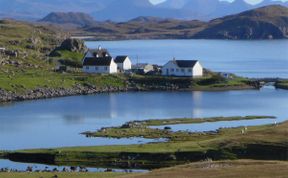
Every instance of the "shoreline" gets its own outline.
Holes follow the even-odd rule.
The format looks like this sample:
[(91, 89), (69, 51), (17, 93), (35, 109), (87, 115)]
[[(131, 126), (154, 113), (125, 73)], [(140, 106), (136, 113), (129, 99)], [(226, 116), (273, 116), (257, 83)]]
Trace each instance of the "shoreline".
[(123, 87), (125, 88), (119, 87), (108, 87), (100, 89), (96, 87), (89, 87), (77, 86), (77, 87), (65, 89), (65, 88), (54, 89), (50, 88), (40, 88), (26, 92), (25, 94), (18, 94), (14, 92), (8, 92), (0, 89), (0, 104), (3, 103), (16, 102), (34, 100), (48, 99), (64, 97), (75, 96), (81, 96), (97, 94), (106, 93), (130, 92), (146, 92), (160, 91), (173, 92), (171, 91), (179, 92), (192, 91), (215, 92), (245, 90), (258, 90), (258, 88), (253, 86), (235, 86), (207, 88), (203, 88), (199, 87), (183, 89), (169, 88), (153, 88)]
[(83, 34), (72, 34), (71, 38), (84, 40), (87, 41), (91, 42), (92, 41), (128, 41), (147, 40), (211, 40), (234, 41), (271, 41), (284, 40), (288, 40), (288, 38), (270, 39), (266, 38), (252, 39), (241, 39), (221, 38), (202, 38), (184, 37), (174, 36), (171, 37), (170, 35), (166, 36), (160, 36), (159, 38), (159, 35), (155, 36), (151, 35), (152, 36), (146, 36), (141, 38), (141, 36), (139, 39), (139, 36), (112, 36), (106, 35), (99, 37), (96, 36), (98, 35), (91, 34), (87, 35)]

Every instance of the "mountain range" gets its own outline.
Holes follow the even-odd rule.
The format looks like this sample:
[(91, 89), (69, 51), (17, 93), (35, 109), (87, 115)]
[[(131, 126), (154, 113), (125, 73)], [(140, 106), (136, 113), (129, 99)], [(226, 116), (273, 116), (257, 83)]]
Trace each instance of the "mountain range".
[[(102, 22), (90, 20), (93, 18), (88, 15), (76, 13), (52, 13), (40, 21), (41, 23), (46, 22), (54, 24), (61, 24), (61, 26), (65, 28), (74, 36), (88, 36), (95, 40), (116, 40), (139, 39), (235, 39), (283, 39), (288, 37), (288, 8), (280, 5), (270, 5), (246, 11), (236, 14), (214, 19), (208, 22), (196, 20), (183, 20), (168, 18), (163, 18), (147, 16), (143, 16), (135, 18), (126, 22), (120, 22), (106, 21)], [(70, 24), (74, 22), (70, 19), (77, 19), (74, 24), (73, 28), (63, 24)], [(86, 22), (87, 19), (87, 24), (79, 24), (79, 22)], [(55, 21), (55, 16), (57, 17)]]
[(269, 0), (265, 0), (259, 4), (255, 5), (248, 4), (243, 0), (236, 0), (232, 3), (216, 0), (167, 0), (161, 4), (154, 5), (148, 0), (8, 0), (0, 0), (0, 17), (5, 18), (12, 18), (26, 20), (38, 20), (52, 12), (82, 12), (91, 15), (95, 20), (100, 21), (110, 20), (113, 21), (125, 21), (141, 16), (151, 16), (163, 18), (171, 18), (191, 20), (194, 19), (206, 21), (223, 16), (237, 13), (255, 8), (273, 4), (279, 4), (288, 7), (288, 2)]

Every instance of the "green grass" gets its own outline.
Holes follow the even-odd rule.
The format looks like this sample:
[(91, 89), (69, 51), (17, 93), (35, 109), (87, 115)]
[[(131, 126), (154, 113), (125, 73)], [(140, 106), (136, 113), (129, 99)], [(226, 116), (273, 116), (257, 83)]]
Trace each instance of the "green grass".
[(110, 75), (88, 75), (80, 73), (58, 73), (51, 71), (36, 69), (30, 69), (25, 71), (21, 70), (14, 70), (8, 73), (0, 72), (0, 88), (9, 91), (13, 91), (19, 93), (24, 93), (27, 91), (32, 90), (38, 88), (49, 88), (53, 89), (62, 88), (73, 88), (76, 84), (83, 85), (89, 85), (96, 86), (100, 88), (111, 87), (125, 87), (125, 80), (122, 76)]
[(152, 76), (134, 76), (129, 80), (132, 81), (138, 88), (147, 89), (160, 89), (164, 87), (165, 87), (171, 90), (179, 89), (180, 90), (226, 90), (245, 89), (249, 89), (254, 88), (249, 80), (244, 78), (238, 77), (235, 76), (233, 79), (226, 79), (214, 73), (210, 72), (210, 73), (205, 75), (205, 77), (201, 78), (196, 78), (194, 79), (182, 77), (174, 77)]
[(83, 59), (84, 55), (84, 54), (79, 53), (75, 52), (73, 52), (65, 50), (58, 50), (60, 51), (56, 51), (62, 56), (58, 58), (67, 59), (68, 59), (79, 62), (80, 61)]
[(84, 55), (84, 54), (77, 52), (73, 52), (65, 50), (59, 50), (52, 53), (57, 56), (53, 57), (52, 56), (52, 60), (57, 61), (63, 65), (64, 65), (77, 68), (81, 68), (82, 66), (82, 62)]
[(28, 70), (23, 72), (21, 71), (13, 71), (13, 74), (11, 75), (0, 73), (0, 88), (1, 88), (8, 91), (14, 91), (19, 93), (23, 93), (29, 90), (35, 89), (38, 88), (69, 88), (73, 87), (76, 83), (72, 76), (65, 74), (58, 74), (53, 72), (42, 70)]

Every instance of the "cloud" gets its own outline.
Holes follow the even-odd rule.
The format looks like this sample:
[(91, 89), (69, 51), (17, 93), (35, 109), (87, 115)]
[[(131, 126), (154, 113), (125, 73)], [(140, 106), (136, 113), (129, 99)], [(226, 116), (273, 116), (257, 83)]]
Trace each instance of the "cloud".
[(167, 0), (148, 0), (153, 4), (158, 4), (162, 2), (165, 2)]

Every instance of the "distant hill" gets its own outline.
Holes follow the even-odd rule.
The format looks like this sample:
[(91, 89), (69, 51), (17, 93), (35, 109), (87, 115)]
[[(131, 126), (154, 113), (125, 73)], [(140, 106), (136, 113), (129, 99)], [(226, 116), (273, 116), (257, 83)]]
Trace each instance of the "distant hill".
[(211, 21), (207, 28), (200, 32), (195, 34), (194, 38), (198, 38), (217, 39), (280, 39), (288, 37), (288, 8), (278, 5), (271, 5), (244, 12), (236, 15), (229, 16)]
[(195, 20), (164, 19), (156, 17), (139, 17), (126, 22), (117, 23), (109, 21), (105, 22), (98, 22), (92, 25), (87, 26), (76, 34), (95, 36), (95, 39), (107, 40), (130, 39), (283, 39), (288, 37), (288, 8), (280, 5), (270, 5), (236, 14), (215, 19), (208, 22)]
[(150, 22), (159, 22), (164, 20), (163, 18), (148, 16), (139, 16), (139, 17), (129, 20), (129, 22), (137, 22), (141, 23)]
[(6, 17), (11, 18), (28, 20), (33, 19), (37, 20), (52, 12), (82, 12), (90, 14), (93, 12), (98, 11), (110, 5), (114, 0), (0, 0), (0, 7), (1, 17)]
[(78, 12), (66, 12), (68, 13), (62, 12), (52, 12), (42, 19), (39, 21), (42, 22), (52, 23), (59, 24), (71, 24), (84, 27), (85, 26), (89, 26), (94, 24), (95, 22), (93, 18), (89, 15), (84, 13)]

